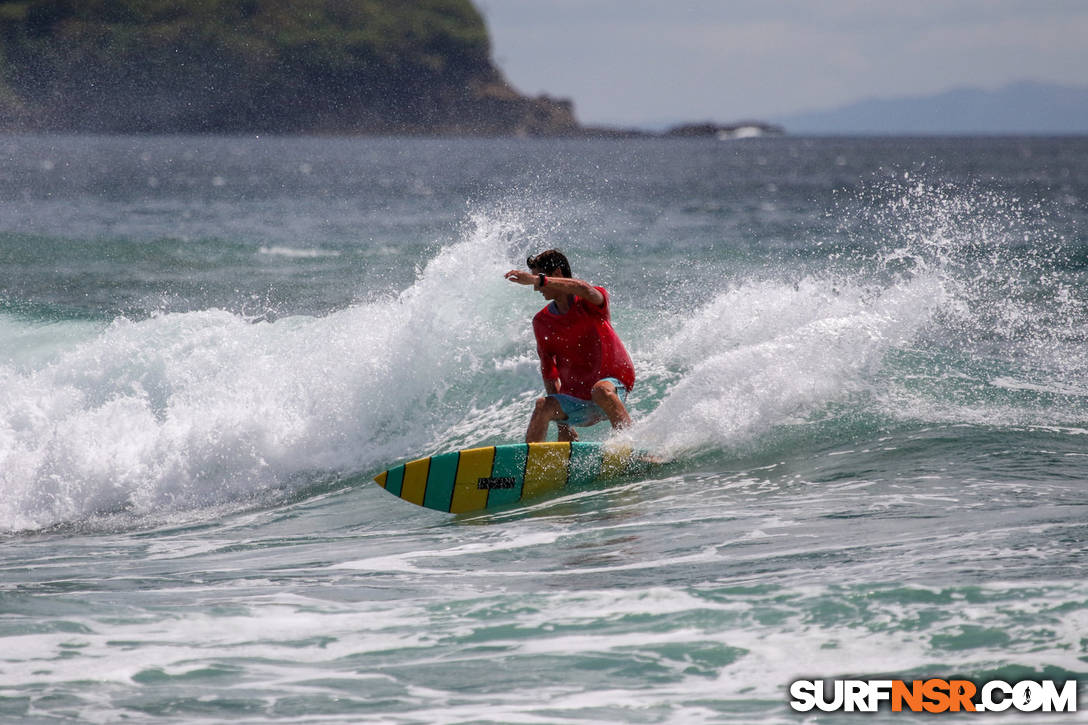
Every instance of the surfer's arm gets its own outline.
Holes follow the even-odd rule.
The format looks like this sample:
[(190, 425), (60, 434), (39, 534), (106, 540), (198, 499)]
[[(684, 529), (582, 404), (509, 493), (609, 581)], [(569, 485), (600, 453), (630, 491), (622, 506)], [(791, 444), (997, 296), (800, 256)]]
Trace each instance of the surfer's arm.
[[(598, 308), (605, 304), (605, 298), (601, 291), (584, 280), (572, 278), (549, 276), (544, 276), (545, 286), (553, 288), (559, 293), (573, 295), (583, 298)], [(521, 270), (511, 270), (505, 274), (505, 278), (516, 283), (540, 289), (539, 282), (542, 276)]]

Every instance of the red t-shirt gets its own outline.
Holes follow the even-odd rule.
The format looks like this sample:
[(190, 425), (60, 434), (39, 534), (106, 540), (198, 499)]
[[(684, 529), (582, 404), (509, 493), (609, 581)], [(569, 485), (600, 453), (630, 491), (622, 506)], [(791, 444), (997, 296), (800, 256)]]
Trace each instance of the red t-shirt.
[(611, 325), (609, 295), (603, 287), (595, 287), (604, 296), (604, 303), (600, 308), (575, 295), (570, 309), (564, 314), (558, 313), (552, 303), (537, 313), (532, 322), (540, 358), (542, 375), (545, 380), (559, 379), (562, 385), (559, 392), (583, 399), (590, 399), (592, 386), (601, 379), (608, 377), (618, 378), (630, 391), (635, 381), (634, 367), (630, 357)]

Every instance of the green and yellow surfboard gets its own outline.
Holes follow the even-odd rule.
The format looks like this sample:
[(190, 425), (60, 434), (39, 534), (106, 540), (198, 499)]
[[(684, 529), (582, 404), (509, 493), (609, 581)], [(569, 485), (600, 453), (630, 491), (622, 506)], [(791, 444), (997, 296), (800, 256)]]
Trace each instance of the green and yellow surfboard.
[(643, 472), (654, 464), (652, 457), (626, 446), (596, 442), (543, 442), (539, 443), (501, 445), (461, 450), (415, 460), (393, 467), (373, 479), (388, 492), (414, 504), (443, 512), (462, 513), (499, 507), (569, 488), (583, 487), (596, 482)]

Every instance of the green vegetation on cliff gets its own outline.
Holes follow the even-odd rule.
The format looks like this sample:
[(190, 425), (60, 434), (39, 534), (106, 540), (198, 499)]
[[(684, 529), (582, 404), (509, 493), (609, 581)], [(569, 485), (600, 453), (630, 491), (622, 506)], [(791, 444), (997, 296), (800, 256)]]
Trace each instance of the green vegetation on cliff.
[(523, 98), (510, 88), (491, 63), (489, 39), (483, 19), (468, 0), (0, 0), (0, 126), (40, 129), (115, 132), (231, 132), (558, 133), (577, 128), (568, 104)]

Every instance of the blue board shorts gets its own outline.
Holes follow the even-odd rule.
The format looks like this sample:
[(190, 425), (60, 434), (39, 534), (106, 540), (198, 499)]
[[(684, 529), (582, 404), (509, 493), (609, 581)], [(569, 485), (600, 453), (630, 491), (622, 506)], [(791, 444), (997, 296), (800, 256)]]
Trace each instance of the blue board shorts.
[[(583, 427), (591, 426), (609, 418), (603, 409), (591, 400), (587, 400), (564, 394), (560, 393), (549, 396), (556, 399), (568, 419), (557, 422), (570, 426)], [(628, 391), (621, 381), (613, 377), (603, 378), (615, 386), (617, 394), (625, 404)]]

